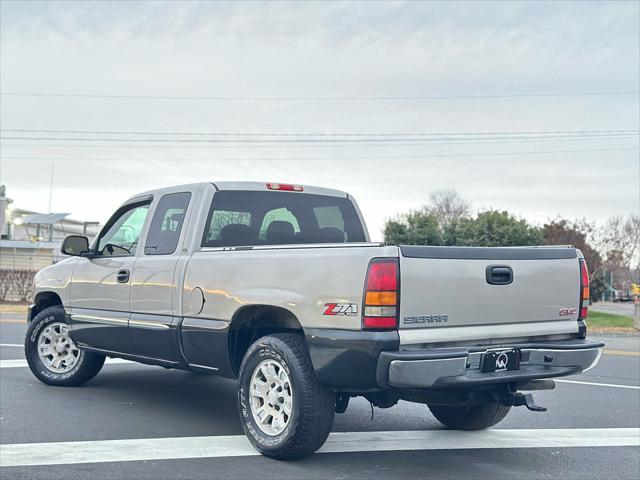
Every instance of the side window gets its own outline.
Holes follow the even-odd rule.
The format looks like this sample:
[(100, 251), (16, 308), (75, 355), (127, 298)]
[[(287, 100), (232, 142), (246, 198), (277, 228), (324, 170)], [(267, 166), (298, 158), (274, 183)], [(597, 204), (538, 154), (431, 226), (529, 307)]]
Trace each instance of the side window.
[(98, 243), (98, 252), (106, 256), (121, 256), (134, 255), (137, 249), (138, 243), (149, 209), (149, 202), (142, 204), (135, 204), (124, 207), (117, 212), (109, 221), (100, 236)]
[(144, 253), (147, 255), (165, 255), (174, 253), (177, 247), (186, 212), (191, 196), (190, 192), (166, 194), (159, 201), (154, 213), (150, 226), (145, 245)]
[(245, 230), (250, 232), (251, 214), (248, 212), (240, 211), (214, 210), (211, 215), (211, 219), (209, 224), (209, 228), (205, 233), (203, 241), (203, 246), (213, 246), (226, 237), (237, 236)]
[[(260, 230), (259, 237), (260, 240), (266, 240), (268, 231), (273, 231), (274, 229), (279, 227), (290, 232), (292, 234), (296, 234), (300, 232), (300, 228), (296, 217), (286, 208), (282, 206), (282, 208), (273, 209), (265, 214)], [(270, 229), (269, 228), (273, 222), (279, 222)]]

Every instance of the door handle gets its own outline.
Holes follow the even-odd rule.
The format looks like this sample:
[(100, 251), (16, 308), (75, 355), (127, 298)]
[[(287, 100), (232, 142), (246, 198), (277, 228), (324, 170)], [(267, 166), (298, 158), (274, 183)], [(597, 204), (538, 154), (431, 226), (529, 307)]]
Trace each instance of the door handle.
[(130, 271), (127, 269), (123, 269), (119, 271), (117, 275), (117, 279), (118, 283), (126, 283), (129, 281), (130, 275)]
[(494, 285), (507, 285), (513, 283), (513, 271), (511, 267), (507, 265), (490, 265), (486, 267), (486, 279), (487, 283)]

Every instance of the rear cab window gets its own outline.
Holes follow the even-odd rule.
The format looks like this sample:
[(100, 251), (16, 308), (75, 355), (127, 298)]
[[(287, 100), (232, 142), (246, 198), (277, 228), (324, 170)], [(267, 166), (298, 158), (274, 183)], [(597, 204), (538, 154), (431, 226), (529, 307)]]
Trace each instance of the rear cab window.
[(144, 250), (145, 255), (166, 255), (173, 254), (177, 247), (185, 217), (186, 212), (191, 196), (191, 192), (165, 194), (159, 201), (154, 213), (149, 229)]
[(202, 242), (202, 247), (246, 246), (327, 243), (363, 242), (367, 239), (361, 221), (353, 204), (348, 198), (292, 192), (230, 191), (215, 192), (208, 216)]

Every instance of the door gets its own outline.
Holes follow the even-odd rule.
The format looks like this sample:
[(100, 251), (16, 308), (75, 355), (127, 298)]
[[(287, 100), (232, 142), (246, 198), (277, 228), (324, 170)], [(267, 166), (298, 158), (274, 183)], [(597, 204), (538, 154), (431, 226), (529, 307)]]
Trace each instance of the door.
[(81, 345), (116, 352), (131, 353), (133, 349), (129, 338), (128, 323), (130, 312), (130, 287), (131, 273), (134, 267), (139, 240), (144, 228), (151, 200), (148, 199), (125, 205), (118, 210), (106, 224), (96, 241), (94, 246), (95, 256), (88, 258), (80, 258), (74, 270), (70, 286), (71, 330), (73, 339)]
[(178, 281), (175, 277), (177, 264), (181, 257), (180, 242), (191, 196), (190, 192), (167, 193), (161, 197), (155, 209), (147, 234), (143, 251), (138, 257), (133, 270), (131, 284), (131, 316), (129, 320), (129, 331), (134, 351), (138, 355), (159, 360), (176, 363), (180, 357), (176, 331), (178, 318), (175, 309)]

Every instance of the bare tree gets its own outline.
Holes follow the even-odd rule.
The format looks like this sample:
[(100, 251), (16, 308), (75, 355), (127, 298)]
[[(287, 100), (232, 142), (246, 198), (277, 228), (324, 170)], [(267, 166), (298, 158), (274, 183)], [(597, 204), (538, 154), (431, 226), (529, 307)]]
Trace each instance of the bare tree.
[(454, 190), (438, 190), (431, 193), (430, 198), (430, 203), (426, 208), (428, 212), (436, 216), (440, 224), (441, 228), (445, 229), (461, 218), (469, 216), (471, 209), (470, 203), (463, 198), (459, 193)]
[(0, 302), (4, 302), (12, 289), (15, 280), (14, 271), (4, 269), (0, 271)]
[(599, 230), (597, 239), (599, 248), (606, 258), (606, 265), (607, 269), (614, 271), (618, 279), (623, 281), (628, 286), (633, 279), (634, 271), (636, 276), (640, 268), (640, 215), (634, 214), (626, 217), (618, 216), (610, 218)]
[(34, 277), (36, 272), (28, 270), (14, 270), (15, 280), (15, 288), (18, 295), (20, 301), (26, 301), (30, 297), (32, 290)]

